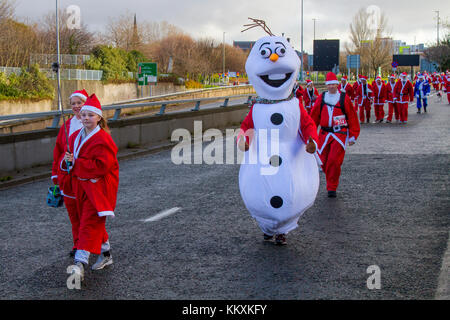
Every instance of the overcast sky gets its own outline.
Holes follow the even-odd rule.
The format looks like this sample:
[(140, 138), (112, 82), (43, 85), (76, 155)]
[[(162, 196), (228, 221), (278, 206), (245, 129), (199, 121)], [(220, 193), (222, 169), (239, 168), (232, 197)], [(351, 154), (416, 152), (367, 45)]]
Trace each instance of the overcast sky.
[[(81, 18), (91, 31), (103, 31), (109, 17), (117, 17), (126, 12), (136, 13), (138, 21), (166, 21), (177, 26), (195, 38), (208, 37), (215, 39), (217, 43), (221, 43), (225, 32), (225, 43), (232, 44), (233, 40), (249, 41), (256, 40), (266, 34), (260, 29), (254, 28), (241, 34), (244, 24), (249, 23), (248, 17), (264, 19), (274, 34), (289, 37), (294, 48), (301, 49), (301, 0), (106, 0), (60, 0), (60, 7), (64, 9), (71, 5), (78, 5), (81, 10)], [(341, 39), (341, 51), (344, 43), (349, 40), (349, 24), (359, 8), (372, 8), (377, 7), (386, 14), (393, 39), (405, 41), (409, 44), (420, 43), (431, 44), (436, 41), (436, 10), (439, 10), (441, 19), (450, 21), (450, 1), (443, 0), (304, 0), (304, 50), (312, 54), (314, 21), (311, 19), (316, 18), (316, 39)], [(16, 0), (16, 14), (19, 18), (37, 20), (50, 11), (55, 10), (55, 0)]]

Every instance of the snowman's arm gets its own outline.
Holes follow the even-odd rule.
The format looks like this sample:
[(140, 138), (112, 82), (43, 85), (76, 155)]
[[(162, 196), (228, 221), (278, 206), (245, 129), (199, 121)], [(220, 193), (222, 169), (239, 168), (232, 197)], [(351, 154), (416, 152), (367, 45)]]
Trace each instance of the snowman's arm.
[(250, 144), (250, 142), (249, 133), (253, 130), (249, 131), (247, 130), (252, 129), (254, 129), (254, 124), (252, 115), (253, 107), (252, 105), (249, 112), (242, 123), (241, 124), (240, 131), (237, 137), (237, 143), (239, 143), (239, 141), (243, 135), (245, 138), (247, 143)]
[(311, 117), (308, 114), (304, 108), (302, 104), (299, 105), (301, 114), (300, 119), (300, 134), (304, 143), (307, 144), (310, 137), (311, 137), (316, 144), (316, 148), (317, 146), (318, 138), (317, 131), (317, 127), (315, 123)]

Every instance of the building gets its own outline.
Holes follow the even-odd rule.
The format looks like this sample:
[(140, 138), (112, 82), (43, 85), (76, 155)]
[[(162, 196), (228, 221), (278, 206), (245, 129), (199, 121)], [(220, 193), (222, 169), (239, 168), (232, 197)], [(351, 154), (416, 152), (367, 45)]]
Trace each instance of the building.
[(255, 43), (255, 41), (233, 41), (233, 47), (236, 47), (242, 49), (244, 51), (249, 52), (251, 50)]

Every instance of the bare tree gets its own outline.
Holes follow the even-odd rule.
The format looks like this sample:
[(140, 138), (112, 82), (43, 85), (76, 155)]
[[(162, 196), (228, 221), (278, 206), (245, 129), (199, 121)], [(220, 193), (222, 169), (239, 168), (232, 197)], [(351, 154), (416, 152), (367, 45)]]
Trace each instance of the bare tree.
[(0, 0), (0, 23), (7, 19), (12, 19), (14, 14), (15, 6), (15, 0)]
[[(86, 24), (82, 23), (79, 29), (69, 29), (66, 22), (69, 18), (69, 16), (65, 10), (60, 10), (59, 14), (60, 38), (60, 48), (62, 54), (89, 54), (95, 43), (94, 38), (94, 34), (88, 30)], [(41, 48), (40, 53), (52, 53), (56, 52), (56, 19), (54, 11), (46, 14), (39, 24), (38, 33), (40, 40), (45, 46)]]
[(361, 71), (364, 73), (371, 73), (376, 74), (380, 67), (385, 70), (389, 68), (392, 57), (393, 49), (392, 40), (389, 36), (390, 31), (388, 31), (388, 22), (385, 14), (381, 13), (371, 25), (370, 23), (371, 14), (366, 9), (361, 8), (354, 17), (352, 22), (350, 25), (350, 35), (351, 43), (346, 45), (346, 50), (347, 54), (359, 54), (361, 61)]

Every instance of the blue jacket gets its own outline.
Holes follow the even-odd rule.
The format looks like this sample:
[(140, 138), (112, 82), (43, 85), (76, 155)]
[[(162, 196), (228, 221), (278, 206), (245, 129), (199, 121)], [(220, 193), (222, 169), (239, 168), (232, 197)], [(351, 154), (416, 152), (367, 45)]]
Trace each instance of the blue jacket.
[(430, 93), (430, 84), (425, 80), (417, 80), (414, 87), (414, 94), (417, 98), (421, 98), (423, 99), (428, 97)]

